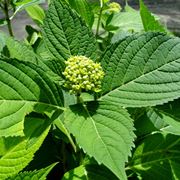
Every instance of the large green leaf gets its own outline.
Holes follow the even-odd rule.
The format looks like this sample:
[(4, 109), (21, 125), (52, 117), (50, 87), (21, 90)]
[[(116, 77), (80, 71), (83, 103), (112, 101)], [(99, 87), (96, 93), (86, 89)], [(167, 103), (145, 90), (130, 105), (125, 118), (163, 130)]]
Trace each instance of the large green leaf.
[(133, 169), (136, 172), (144, 179), (148, 180), (157, 179), (168, 180), (173, 179), (171, 180), (176, 180), (180, 179), (179, 168), (178, 168), (180, 164), (180, 150), (179, 152), (180, 146), (180, 138), (179, 136), (169, 135), (164, 135), (159, 133), (150, 136), (145, 139), (137, 148), (129, 165), (129, 168)]
[(123, 12), (116, 13), (113, 17), (109, 24), (109, 25), (114, 27), (118, 27), (118, 28), (117, 32), (116, 30), (111, 40), (111, 43), (115, 43), (118, 42), (128, 36), (132, 35), (133, 33), (142, 32), (143, 30), (143, 26), (140, 14), (140, 12), (132, 8), (127, 4), (126, 5)]
[(62, 180), (71, 180), (69, 179), (78, 180), (110, 180), (110, 179), (114, 180), (118, 180), (118, 179), (113, 173), (103, 166), (99, 166), (94, 164), (89, 164), (87, 165), (82, 165), (76, 168), (71, 170), (66, 173), (65, 174)]
[(103, 91), (103, 95), (101, 99), (121, 104), (123, 106), (131, 107), (152, 106), (164, 103), (177, 98), (180, 96), (180, 38), (171, 37), (160, 33), (155, 33), (147, 33), (140, 35), (136, 35), (128, 37), (118, 43), (111, 45), (106, 51), (102, 57), (102, 65), (106, 75), (103, 81), (102, 87)]
[(125, 163), (128, 159), (128, 155), (130, 155), (130, 152), (133, 145), (133, 140), (134, 136), (133, 129), (133, 124), (132, 120), (126, 110), (116, 105), (112, 104), (108, 102), (88, 102), (86, 106), (81, 104), (70, 106), (70, 108), (65, 111), (64, 120), (65, 124), (67, 128), (75, 137), (79, 146), (83, 148), (83, 149), (88, 155), (92, 156), (100, 163), (102, 163), (110, 169), (117, 176), (121, 179), (127, 179), (125, 173)]
[(23, 136), (24, 134), (23, 130), (24, 128), (24, 121), (23, 121), (26, 114), (31, 112), (32, 110), (33, 112), (33, 103), (29, 103), (21, 101), (20, 102), (14, 101), (0, 100), (0, 110), (1, 108), (0, 115), (0, 136), (5, 136), (5, 137), (17, 135), (15, 136)]
[[(34, 153), (38, 150), (49, 131), (49, 127), (46, 123), (46, 119), (38, 119), (28, 118), (25, 122), (25, 127), (24, 132), (25, 136), (23, 137), (10, 137), (6, 138), (2, 137), (0, 139), (0, 179), (3, 180), (7, 178), (15, 175), (27, 166), (29, 162), (33, 159)], [(35, 143), (30, 146), (28, 146), (29, 142), (34, 138), (36, 138), (36, 143)], [(43, 126), (44, 127), (42, 131), (38, 134), (37, 135), (37, 130)]]
[(145, 31), (154, 31), (163, 32), (167, 32), (167, 31), (163, 25), (161, 25), (159, 21), (155, 19), (155, 18), (148, 9), (145, 5), (143, 1), (144, 0), (139, 0), (140, 2), (140, 13), (144, 28)]
[[(3, 46), (0, 50), (1, 51), (2, 51), (4, 47), (5, 50), (4, 55), (8, 56), (9, 57), (14, 58), (25, 61), (29, 61), (35, 63), (37, 63), (37, 57), (33, 51), (33, 50), (29, 45), (29, 47), (23, 43), (19, 43), (18, 41), (13, 39), (14, 38), (9, 37), (6, 35), (2, 33), (0, 33), (1, 39), (4, 41)], [(2, 53), (3, 55), (3, 52)]]
[(63, 61), (68, 59), (71, 55), (84, 55), (91, 58), (95, 60), (96, 58), (96, 42), (92, 32), (90, 30), (75, 11), (73, 11), (70, 7), (64, 0), (58, 1), (59, 0), (54, 0), (51, 4), (47, 13), (44, 24), (44, 29), (45, 41), (51, 53), (58, 59)]
[(136, 10), (132, 8), (128, 5), (126, 5), (125, 8), (124, 12), (120, 12), (115, 14), (112, 19), (110, 23), (109, 24), (109, 25), (114, 26), (119, 28), (119, 30), (127, 32), (129, 31), (129, 32), (133, 31), (131, 32), (142, 32), (143, 30), (143, 26), (141, 18), (139, 11)]
[(1, 109), (0, 114), (0, 136), (24, 136), (23, 129), (23, 121), (24, 117), (32, 111), (39, 112), (48, 113), (52, 113), (56, 109), (63, 105), (63, 97), (62, 92), (60, 87), (51, 80), (41, 68), (29, 62), (22, 62), (17, 60), (11, 59), (6, 59), (0, 58), (0, 105)]
[(38, 170), (26, 172), (23, 172), (19, 174), (9, 178), (6, 180), (26, 180), (24, 179), (29, 180), (46, 180), (46, 177), (48, 174), (56, 164), (56, 163), (53, 164), (45, 168)]
[[(28, 61), (30, 62), (38, 65), (45, 70), (47, 75), (48, 75), (56, 81), (61, 81), (62, 79), (60, 76), (60, 75), (63, 70), (59, 61), (59, 64), (58, 61), (54, 62), (55, 61), (50, 58), (40, 57), (39, 55), (35, 54), (32, 48), (23, 43), (13, 39), (13, 38), (7, 36), (2, 33), (0, 33), (1, 38), (0, 41), (2, 41), (2, 45), (0, 45), (0, 51), (3, 50), (2, 53), (4, 56), (17, 59), (21, 61)], [(47, 52), (47, 49), (44, 50)]]

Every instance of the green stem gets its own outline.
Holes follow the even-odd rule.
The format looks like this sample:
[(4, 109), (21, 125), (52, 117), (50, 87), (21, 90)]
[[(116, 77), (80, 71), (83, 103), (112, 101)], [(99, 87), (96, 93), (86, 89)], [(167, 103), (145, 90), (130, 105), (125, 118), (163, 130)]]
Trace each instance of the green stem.
[(100, 24), (101, 24), (102, 13), (104, 4), (103, 0), (100, 0), (100, 10), (98, 20), (96, 32), (96, 37), (98, 37), (99, 33)]
[(3, 8), (6, 20), (8, 28), (9, 34), (9, 35), (13, 37), (14, 36), (13, 33), (11, 22), (9, 14), (9, 12), (8, 8), (9, 4), (8, 0), (4, 0), (4, 8)]

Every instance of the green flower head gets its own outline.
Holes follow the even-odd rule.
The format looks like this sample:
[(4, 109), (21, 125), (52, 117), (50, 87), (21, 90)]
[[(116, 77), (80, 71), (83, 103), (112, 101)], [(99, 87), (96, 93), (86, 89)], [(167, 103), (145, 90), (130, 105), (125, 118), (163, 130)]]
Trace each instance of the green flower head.
[(63, 73), (64, 77), (65, 75), (65, 82), (64, 87), (65, 87), (70, 90), (70, 93), (80, 94), (82, 91), (92, 91), (97, 92), (101, 91), (101, 82), (104, 76), (104, 73), (100, 64), (101, 63), (96, 63), (94, 62), (90, 59), (84, 56), (72, 56), (64, 63), (66, 63), (66, 67), (64, 72)]
[(121, 7), (119, 3), (113, 2), (108, 5), (109, 7), (108, 11), (111, 13), (115, 12), (116, 13), (120, 12), (122, 8)]

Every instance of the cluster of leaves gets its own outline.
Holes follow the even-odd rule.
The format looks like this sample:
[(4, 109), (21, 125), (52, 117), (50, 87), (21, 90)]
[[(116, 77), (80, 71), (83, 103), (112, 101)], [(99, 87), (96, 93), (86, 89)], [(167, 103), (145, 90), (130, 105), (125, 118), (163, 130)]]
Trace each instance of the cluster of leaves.
[[(109, 1), (102, 0), (97, 6), (97, 1), (77, 0), (52, 0), (44, 20), (44, 15), (39, 18), (32, 12), (31, 17), (43, 25), (41, 35), (35, 39), (28, 37), (25, 43), (17, 41), (1, 33), (0, 38), (0, 179), (45, 179), (53, 167), (55, 172), (51, 174), (50, 179), (61, 178), (65, 180), (71, 179), (114, 180), (119, 179), (123, 180), (130, 179), (160, 179), (175, 180), (180, 179), (179, 169), (180, 165), (180, 110), (180, 39), (172, 35), (159, 22), (157, 17), (150, 13), (144, 3), (140, 0), (140, 12), (133, 9), (127, 4), (122, 12), (112, 11)], [(102, 83), (102, 91), (97, 93), (93, 92), (83, 92), (80, 97), (71, 94), (64, 87), (64, 78), (65, 62), (72, 56), (84, 56), (100, 63), (105, 74)], [(34, 5), (31, 10), (40, 6)]]

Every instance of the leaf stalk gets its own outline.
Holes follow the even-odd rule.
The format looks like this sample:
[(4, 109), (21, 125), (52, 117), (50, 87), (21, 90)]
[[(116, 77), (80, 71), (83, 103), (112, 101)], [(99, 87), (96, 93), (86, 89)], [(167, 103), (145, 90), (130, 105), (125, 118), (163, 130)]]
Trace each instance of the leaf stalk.
[(96, 32), (96, 37), (98, 37), (99, 33), (100, 25), (101, 23), (102, 13), (104, 5), (104, 4), (103, 0), (100, 0), (100, 10), (98, 20)]
[(4, 9), (5, 18), (7, 23), (9, 34), (9, 35), (13, 37), (14, 36), (13, 33), (11, 21), (10, 19), (8, 5), (9, 7), (9, 1), (8, 0), (4, 0), (4, 6), (3, 11)]

